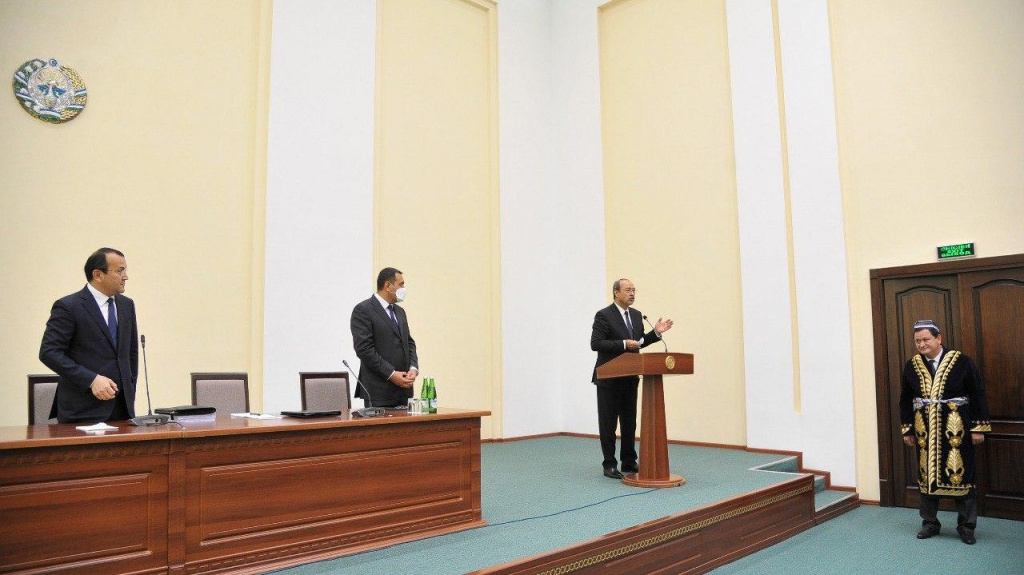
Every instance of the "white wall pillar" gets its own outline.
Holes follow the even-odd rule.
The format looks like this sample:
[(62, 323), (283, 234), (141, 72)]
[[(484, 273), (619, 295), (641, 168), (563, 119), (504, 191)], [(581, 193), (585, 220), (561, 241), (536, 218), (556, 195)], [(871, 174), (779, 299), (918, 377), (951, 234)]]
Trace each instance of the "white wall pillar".
[(839, 165), (827, 0), (780, 0), (778, 4), (785, 106), (788, 134), (794, 256), (799, 325), (800, 365), (803, 399), (804, 462), (807, 467), (830, 470), (835, 483), (852, 487), (856, 483), (849, 295)]
[(747, 437), (748, 445), (758, 447), (791, 445), (799, 438), (798, 419), (794, 411), (794, 376), (786, 204), (783, 183), (783, 165), (771, 6), (768, 0), (730, 0), (727, 7), (734, 127), (743, 304)]
[(548, 433), (561, 430), (560, 360), (551, 319), (559, 314), (559, 302), (551, 288), (558, 283), (551, 280), (560, 274), (558, 255), (562, 222), (559, 216), (557, 191), (551, 178), (556, 165), (553, 156), (552, 68), (550, 49), (552, 27), (548, 0), (524, 0), (500, 4), (499, 19), (499, 114), (500, 152), (503, 367), (503, 435), (510, 437)]
[(372, 246), (373, 228), (373, 174), (376, 6), (374, 0), (292, 0), (274, 3), (268, 140), (264, 368), (264, 410), (298, 409), (300, 402), (297, 372), (343, 370), (343, 357), (358, 370), (348, 323), (352, 307), (373, 292)]
[[(748, 446), (803, 451), (805, 467), (829, 470), (836, 484), (855, 485), (855, 464), (850, 323), (842, 201), (838, 171), (838, 157), (827, 7), (825, 0), (779, 0), (777, 17), (781, 73), (776, 64), (776, 36), (770, 0), (727, 0), (734, 115), (742, 264)], [(793, 316), (797, 318), (799, 366), (793, 366)], [(794, 373), (800, 373), (800, 406), (797, 412), (794, 394)], [(787, 216), (784, 180), (785, 168), (789, 177), (789, 212)], [(780, 114), (778, 85), (780, 72), (784, 112)], [(795, 292), (795, 310), (791, 302), (791, 290)]]
[(559, 273), (548, 280), (548, 289), (558, 302), (559, 312), (550, 332), (552, 344), (556, 346), (561, 360), (561, 381), (562, 431), (597, 434), (596, 391), (590, 380), (596, 356), (589, 346), (593, 318), (596, 311), (610, 303), (610, 286), (606, 285), (606, 269), (598, 29), (598, 8), (605, 0), (560, 0), (551, 3), (552, 37), (550, 56), (552, 63), (552, 98), (554, 161), (553, 185), (558, 199), (557, 221), (560, 229), (559, 258)]

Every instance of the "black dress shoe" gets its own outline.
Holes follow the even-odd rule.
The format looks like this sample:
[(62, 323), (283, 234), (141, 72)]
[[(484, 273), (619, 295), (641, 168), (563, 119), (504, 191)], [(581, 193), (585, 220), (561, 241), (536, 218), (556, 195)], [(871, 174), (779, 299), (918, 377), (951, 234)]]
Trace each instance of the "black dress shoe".
[(972, 545), (976, 544), (976, 539), (974, 535), (974, 531), (972, 529), (964, 527), (957, 527), (957, 531), (961, 539), (965, 544)]
[(626, 464), (622, 464), (621, 470), (623, 474), (628, 473), (638, 473), (638, 466), (635, 464), (630, 465)]
[(623, 474), (619, 472), (616, 468), (612, 467), (607, 467), (609, 468), (604, 468), (604, 473), (603, 471), (604, 476), (615, 479), (623, 479)]
[(930, 524), (925, 524), (920, 530), (917, 534), (917, 539), (926, 539), (938, 534), (940, 531), (940, 527), (936, 525)]

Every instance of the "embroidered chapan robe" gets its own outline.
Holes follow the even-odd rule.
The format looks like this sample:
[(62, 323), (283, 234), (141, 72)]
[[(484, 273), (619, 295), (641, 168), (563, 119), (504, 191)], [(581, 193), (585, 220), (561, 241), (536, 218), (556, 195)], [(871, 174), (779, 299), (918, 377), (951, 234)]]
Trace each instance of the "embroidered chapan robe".
[(910, 359), (902, 370), (900, 404), (900, 412), (903, 435), (913, 433), (918, 445), (920, 492), (925, 495), (958, 497), (966, 496), (975, 483), (974, 448), (970, 433), (991, 432), (989, 415), (980, 373), (971, 359), (959, 351), (945, 350), (934, 375), (929, 372), (927, 357), (919, 354)]

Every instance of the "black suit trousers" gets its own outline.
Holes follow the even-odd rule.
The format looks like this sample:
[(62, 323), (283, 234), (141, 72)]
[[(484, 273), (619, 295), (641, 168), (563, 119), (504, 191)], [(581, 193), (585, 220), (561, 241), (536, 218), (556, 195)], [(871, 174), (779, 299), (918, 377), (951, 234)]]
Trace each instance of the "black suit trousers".
[[(967, 496), (953, 498), (958, 514), (958, 527), (962, 526), (972, 530), (976, 528), (977, 520), (977, 504), (974, 490), (972, 489)], [(919, 511), (923, 525), (940, 525), (937, 514), (942, 497), (920, 494)]]
[(638, 459), (635, 444), (638, 385), (636, 381), (605, 386), (597, 386), (597, 397), (600, 441), (603, 454), (603, 467), (607, 468), (617, 466), (615, 455), (615, 435), (617, 424), (621, 429), (621, 439), (620, 457), (624, 466), (635, 466)]

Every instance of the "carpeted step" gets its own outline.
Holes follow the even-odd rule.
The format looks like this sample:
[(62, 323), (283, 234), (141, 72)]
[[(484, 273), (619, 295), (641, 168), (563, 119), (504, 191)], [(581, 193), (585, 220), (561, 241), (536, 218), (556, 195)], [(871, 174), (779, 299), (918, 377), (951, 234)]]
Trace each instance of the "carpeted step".
[(819, 511), (845, 499), (855, 496), (857, 495), (853, 492), (830, 490), (823, 490), (815, 493), (815, 507), (816, 511)]
[(860, 505), (859, 495), (854, 492), (833, 490), (829, 489), (815, 494), (815, 507), (814, 520), (815, 524), (820, 524), (859, 507)]
[(822, 475), (814, 475), (814, 486), (816, 494), (824, 492), (828, 489), (826, 482), (826, 477)]
[(799, 471), (798, 458), (794, 456), (788, 456), (781, 459), (752, 468), (754, 469), (764, 471), (768, 471), (788, 473), (798, 473)]
[[(763, 471), (782, 473), (801, 473), (798, 466), (798, 457), (792, 456), (755, 467), (752, 469)], [(827, 476), (814, 474), (814, 485), (815, 493), (820, 493), (828, 489), (827, 480)]]

